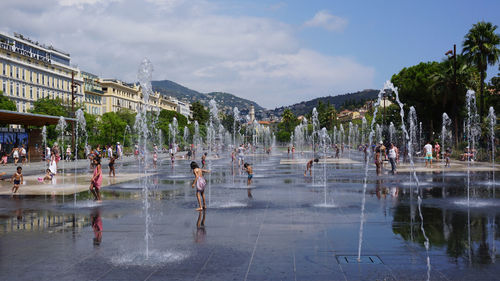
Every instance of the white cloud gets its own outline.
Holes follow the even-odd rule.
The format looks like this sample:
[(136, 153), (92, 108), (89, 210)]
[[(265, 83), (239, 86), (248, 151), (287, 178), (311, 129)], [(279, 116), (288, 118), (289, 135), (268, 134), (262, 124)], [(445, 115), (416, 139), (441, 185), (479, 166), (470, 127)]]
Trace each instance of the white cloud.
[(343, 31), (349, 22), (344, 18), (330, 14), (327, 10), (322, 10), (317, 12), (313, 18), (305, 22), (303, 26), (310, 27), (321, 27), (327, 30), (332, 31)]
[(149, 2), (126, 0), (112, 2), (96, 0), (72, 0), (73, 6), (58, 5), (58, 0), (51, 0), (28, 11), (13, 1), (7, 2), (0, 11), (0, 26), (5, 26), (8, 32), (19, 32), (39, 42), (53, 45), (70, 53), (73, 62), (82, 69), (104, 77), (113, 77), (127, 81), (136, 81), (138, 63), (146, 56), (154, 63), (155, 72), (153, 76), (155, 80), (168, 79), (202, 92), (223, 91), (254, 100), (265, 107), (289, 104), (314, 97), (372, 87), (374, 69), (363, 65), (350, 58), (325, 55), (301, 46), (293, 26), (268, 18), (228, 15), (220, 12), (217, 6), (203, 0), (153, 0)]

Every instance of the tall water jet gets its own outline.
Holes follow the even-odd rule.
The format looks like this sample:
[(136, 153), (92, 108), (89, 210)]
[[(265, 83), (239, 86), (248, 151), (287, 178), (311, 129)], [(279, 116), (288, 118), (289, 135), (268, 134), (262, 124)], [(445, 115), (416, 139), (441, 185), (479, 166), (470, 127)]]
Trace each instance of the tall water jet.
[[(452, 141), (451, 140), (452, 136), (450, 128), (451, 124), (451, 120), (446, 113), (443, 113), (442, 118), (441, 140), (442, 153), (441, 157), (445, 162), (444, 155), (446, 151), (447, 150), (446, 145), (447, 144), (451, 146)], [(442, 182), (443, 180), (442, 195), (444, 199), (446, 196), (446, 189), (444, 183), (444, 179), (445, 165), (442, 165)], [(436, 157), (440, 158), (440, 155), (436, 155)]]
[[(74, 168), (74, 184), (75, 188), (74, 197), (74, 203), (76, 206), (76, 194), (77, 196), (76, 187), (77, 165), (78, 157), (78, 148), (80, 141), (80, 136), (85, 136), (87, 135), (86, 126), (86, 121), (83, 110), (82, 109), (78, 109), (75, 113), (76, 120), (75, 135), (75, 144), (74, 151), (75, 155)], [(86, 141), (84, 145), (87, 145)]]
[(176, 137), (178, 133), (178, 122), (176, 117), (173, 117), (173, 119), (171, 123), (169, 125), (169, 133), (171, 137), (171, 144), (173, 148), (177, 145), (177, 141)]
[(45, 125), (42, 128), (42, 147), (44, 150), (44, 152), (45, 160), (49, 159), (47, 153), (47, 146), (48, 148), (47, 141), (47, 129)]
[(314, 107), (312, 111), (312, 122), (313, 130), (311, 135), (312, 147), (313, 155), (316, 150), (315, 143), (316, 145), (315, 138), (319, 133), (319, 126), (318, 113), (316, 107)]
[[(208, 153), (209, 157), (208, 162), (208, 169), (211, 170), (212, 161), (210, 157), (213, 150), (216, 145), (216, 128), (218, 128), (219, 123), (219, 119), (217, 105), (214, 99), (209, 101), (210, 116), (209, 119), (209, 123), (207, 127), (207, 140), (209, 147)], [(209, 177), (208, 182), (208, 206), (212, 205), (211, 204), (211, 173), (209, 173), (208, 176)]]
[(123, 143), (121, 144), (123, 148), (125, 145), (126, 137), (128, 133), (129, 137), (131, 133), (131, 129), (129, 125), (127, 123), (124, 130)]
[(389, 139), (390, 143), (394, 143), (395, 142), (395, 138), (396, 132), (395, 127), (393, 123), (394, 122), (390, 122), (389, 129)]
[[(372, 121), (371, 130), (369, 140), (371, 141), (373, 134), (373, 126), (376, 119), (379, 104), (385, 92), (388, 91), (392, 92), (395, 96), (396, 101), (400, 108), (401, 124), (401, 129), (404, 135), (404, 138), (409, 141), (407, 145), (408, 149), (408, 154), (410, 161), (412, 172), (412, 176), (415, 180), (419, 192), (418, 199), (418, 206), (421, 223), (421, 230), (425, 239), (424, 245), (426, 249), (427, 257), (427, 280), (430, 280), (430, 273), (431, 267), (430, 263), (429, 250), (430, 243), (425, 231), (423, 224), (423, 217), (421, 207), (422, 202), (421, 191), (419, 187), (419, 183), (413, 161), (412, 152), (412, 140), (409, 135), (405, 125), (403, 105), (399, 99), (398, 91), (389, 80), (384, 84), (384, 88), (379, 93), (378, 101), (375, 104), (375, 109)], [(364, 219), (364, 214), (366, 195), (366, 183), (368, 167), (368, 160), (365, 163), (365, 180), (363, 190), (363, 196), (361, 216), (360, 230), (358, 250), (358, 261), (360, 261), (361, 253), (362, 238)], [(410, 109), (410, 115), (416, 116), (413, 105)], [(410, 118), (410, 124), (413, 124), (412, 118)]]
[(152, 81), (153, 64), (147, 59), (143, 59), (139, 68), (137, 77), (141, 86), (143, 99), (142, 98), (142, 103), (137, 113), (134, 127), (139, 136), (139, 146), (142, 151), (140, 152), (144, 158), (142, 168), (144, 175), (141, 179), (143, 194), (143, 206), (145, 217), (145, 255), (146, 259), (149, 259), (149, 245), (150, 235), (149, 231), (151, 223), (151, 218), (149, 212), (150, 205), (149, 198), (149, 188), (147, 180), (147, 171), (146, 167), (149, 162), (148, 143), (149, 131), (147, 119), (147, 114), (149, 106), (149, 97), (152, 92), (151, 79)]
[(331, 140), (326, 129), (326, 128), (323, 127), (319, 132), (318, 137), (319, 135), (319, 146), (323, 156), (322, 167), (323, 172), (321, 185), (322, 184), (324, 192), (324, 202), (315, 206), (320, 207), (334, 207), (336, 206), (333, 202), (328, 204), (327, 199), (327, 170), (326, 172), (327, 166), (326, 160), (327, 158), (328, 150), (331, 145)]
[[(196, 149), (195, 151), (201, 151), (201, 143), (202, 143), (200, 135), (199, 125), (198, 121), (195, 120), (194, 123), (194, 129), (193, 142)], [(195, 158), (195, 155), (193, 155), (193, 158)]]
[[(62, 116), (60, 116), (58, 123), (56, 127), (56, 131), (58, 131), (61, 137), (60, 142), (59, 152), (60, 156), (63, 156), (64, 150), (64, 135), (67, 125), (67, 124), (64, 117)], [(63, 163), (62, 174), (62, 178), (64, 184), (64, 182), (65, 167), (64, 161), (60, 161)]]
[(184, 141), (189, 144), (189, 128), (186, 126), (184, 126), (183, 137)]
[(366, 142), (366, 137), (367, 125), (367, 121), (365, 117), (363, 116), (362, 120), (361, 135), (361, 143), (363, 146)]
[(240, 113), (238, 109), (238, 107), (234, 107), (233, 110), (233, 146), (235, 149), (238, 145), (236, 141), (236, 132), (240, 131), (239, 130), (239, 127)]
[[(488, 122), (490, 150), (491, 154), (490, 154), (492, 169), (492, 184), (495, 185), (495, 148), (496, 150), (495, 143), (495, 129), (497, 121), (497, 118), (493, 107), (491, 106), (489, 109), (489, 113), (487, 117)], [(493, 192), (495, 191), (495, 187), (493, 187)]]
[(379, 141), (383, 141), (382, 136), (382, 129), (380, 125), (378, 124), (376, 124), (376, 143), (381, 142)]

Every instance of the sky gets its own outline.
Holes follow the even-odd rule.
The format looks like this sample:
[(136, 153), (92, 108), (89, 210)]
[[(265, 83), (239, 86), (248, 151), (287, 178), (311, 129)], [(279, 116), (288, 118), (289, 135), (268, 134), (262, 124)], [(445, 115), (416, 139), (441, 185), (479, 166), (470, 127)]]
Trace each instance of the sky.
[[(154, 65), (153, 80), (168, 79), (194, 90), (206, 93), (215, 91), (226, 92), (255, 101), (267, 109), (324, 96), (342, 94), (370, 88), (377, 89), (403, 68), (422, 62), (445, 59), (444, 53), (457, 43), (457, 52), (461, 52), (463, 39), (473, 24), (483, 20), (500, 26), (500, 0), (455, 1), (391, 1), (346, 1), (326, 0), (322, 1), (204, 0), (2, 0), (0, 12), (0, 30), (9, 33), (18, 32), (36, 41), (51, 45), (70, 53), (72, 62), (82, 70), (96, 74), (104, 78), (115, 78), (130, 82), (137, 81), (137, 69), (143, 59), (148, 58)], [(489, 67), (487, 81), (498, 72), (498, 64)]]

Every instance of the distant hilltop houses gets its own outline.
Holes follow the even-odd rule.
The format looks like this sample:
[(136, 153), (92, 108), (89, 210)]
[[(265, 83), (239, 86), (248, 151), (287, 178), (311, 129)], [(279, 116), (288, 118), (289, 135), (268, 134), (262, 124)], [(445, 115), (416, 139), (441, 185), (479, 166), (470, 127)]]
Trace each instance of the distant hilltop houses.
[[(32, 108), (35, 101), (44, 98), (59, 98), (65, 103), (71, 103), (73, 97), (76, 104), (82, 104), (88, 114), (101, 115), (107, 112), (117, 112), (122, 109), (137, 110), (144, 104), (142, 97), (142, 91), (140, 85), (127, 83), (116, 79), (101, 78), (94, 74), (82, 71), (78, 67), (70, 65), (70, 54), (52, 47), (41, 44), (16, 33), (12, 36), (0, 31), (0, 85), (4, 95), (16, 103), (18, 112), (27, 112)], [(162, 109), (175, 111), (187, 117), (192, 117), (189, 102), (179, 100), (173, 97), (163, 95), (155, 91), (149, 98), (149, 106), (153, 109), (161, 110)]]

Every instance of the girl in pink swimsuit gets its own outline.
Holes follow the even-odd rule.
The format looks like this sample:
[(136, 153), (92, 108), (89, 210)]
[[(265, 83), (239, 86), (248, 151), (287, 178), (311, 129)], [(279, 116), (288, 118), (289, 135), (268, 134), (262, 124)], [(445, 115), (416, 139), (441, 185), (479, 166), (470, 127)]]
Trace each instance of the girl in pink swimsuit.
[(102, 172), (100, 160), (100, 157), (96, 157), (93, 161), (94, 161), (94, 167), (95, 165), (93, 176), (91, 181), (90, 188), (89, 188), (92, 193), (93, 194), (96, 201), (101, 202), (100, 190), (102, 183)]

